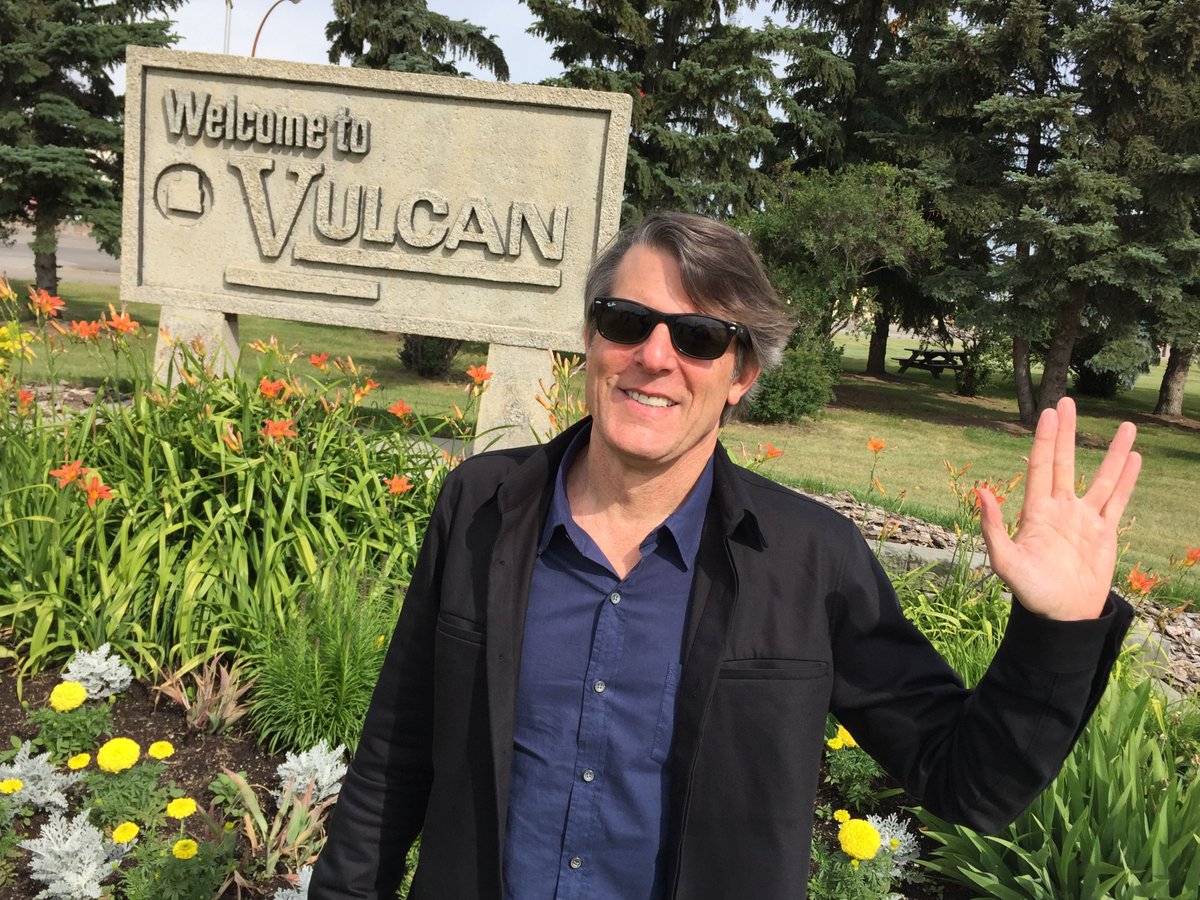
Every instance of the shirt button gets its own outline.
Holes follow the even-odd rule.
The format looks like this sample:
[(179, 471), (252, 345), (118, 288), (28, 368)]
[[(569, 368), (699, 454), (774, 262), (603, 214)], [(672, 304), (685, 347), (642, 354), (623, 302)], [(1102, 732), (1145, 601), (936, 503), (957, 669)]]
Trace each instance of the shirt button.
[(569, 864), (570, 868), (577, 870), (581, 868), (583, 864), (583, 860), (577, 856), (570, 859)]
[(621, 596), (619, 592), (613, 592), (609, 598), (612, 604), (619, 604), (621, 601)]
[(594, 685), (594, 691), (597, 693), (602, 693), (606, 690), (607, 684), (602, 680), (597, 680)]
[(591, 783), (595, 778), (595, 772), (590, 769), (586, 769), (582, 774), (582, 779), (584, 782)]

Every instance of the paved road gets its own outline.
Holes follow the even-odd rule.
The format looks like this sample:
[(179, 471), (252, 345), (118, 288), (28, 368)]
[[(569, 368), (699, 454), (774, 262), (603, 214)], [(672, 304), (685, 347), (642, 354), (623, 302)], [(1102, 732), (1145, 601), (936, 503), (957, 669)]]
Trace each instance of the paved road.
[[(60, 227), (57, 257), (60, 280), (112, 284), (119, 284), (120, 261), (101, 251), (85, 226), (68, 225)], [(0, 274), (12, 278), (30, 279), (34, 277), (33, 254), (27, 245), (32, 238), (31, 229), (21, 227), (14, 230), (14, 242), (8, 246), (0, 246)]]

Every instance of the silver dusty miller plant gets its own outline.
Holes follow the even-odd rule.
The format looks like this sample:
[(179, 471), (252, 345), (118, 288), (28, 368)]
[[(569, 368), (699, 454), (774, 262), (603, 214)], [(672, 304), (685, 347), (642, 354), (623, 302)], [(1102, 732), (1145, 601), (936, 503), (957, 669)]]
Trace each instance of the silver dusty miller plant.
[(132, 670), (116, 656), (110, 653), (110, 644), (106, 642), (94, 651), (78, 651), (61, 673), (64, 680), (80, 682), (87, 691), (88, 698), (95, 699), (105, 698), (116, 694), (126, 689), (132, 681)]
[(312, 873), (312, 866), (303, 866), (298, 873), (298, 885), (294, 888), (278, 888), (271, 900), (307, 900)]
[(290, 780), (296, 793), (302, 794), (313, 784), (313, 802), (316, 803), (339, 792), (341, 779), (346, 775), (347, 767), (343, 760), (345, 748), (342, 744), (331, 750), (323, 738), (316, 746), (299, 754), (287, 753), (285, 762), (276, 768), (282, 787), (275, 794), (277, 801), (283, 796), (283, 789)]
[(67, 806), (66, 790), (80, 778), (79, 773), (61, 774), (49, 761), (49, 751), (33, 757), (31, 742), (25, 741), (10, 762), (0, 764), (0, 780), (15, 778), (23, 782), (19, 797), (21, 804), (29, 803), (39, 810), (65, 810)]
[(44, 825), (38, 837), (21, 842), (20, 846), (31, 853), (30, 865), (31, 875), (34, 879), (47, 885), (46, 889), (37, 895), (37, 900), (93, 900), (102, 896), (101, 882), (113, 874), (114, 867), (102, 833), (88, 821), (88, 815), (85, 809), (69, 820), (56, 811)]

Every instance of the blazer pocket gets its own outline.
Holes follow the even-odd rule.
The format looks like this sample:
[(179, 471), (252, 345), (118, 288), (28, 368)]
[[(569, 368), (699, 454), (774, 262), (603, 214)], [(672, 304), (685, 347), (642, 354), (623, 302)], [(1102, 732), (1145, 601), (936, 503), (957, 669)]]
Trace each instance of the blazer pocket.
[(720, 679), (791, 680), (818, 679), (825, 676), (829, 668), (828, 663), (822, 660), (780, 659), (756, 658), (726, 661), (721, 666), (719, 674)]
[(482, 644), (485, 640), (485, 632), (482, 626), (467, 619), (444, 612), (439, 612), (436, 629), (447, 636), (476, 644)]

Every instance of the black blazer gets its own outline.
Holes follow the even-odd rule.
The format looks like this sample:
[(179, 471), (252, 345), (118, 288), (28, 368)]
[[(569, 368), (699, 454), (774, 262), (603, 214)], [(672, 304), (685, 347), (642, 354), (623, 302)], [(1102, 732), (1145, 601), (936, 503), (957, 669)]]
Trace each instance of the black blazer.
[[(1067, 623), (1039, 620), (1015, 603), (1006, 634), (986, 677), (971, 692), (903, 616), (890, 584), (853, 524), (822, 505), (731, 463), (718, 447), (712, 493), (694, 575), (672, 747), (667, 896), (679, 900), (794, 900), (806, 891), (813, 812), (826, 713), (832, 710), (868, 751), (925, 806), (942, 817), (982, 830), (996, 830), (1011, 821), (1051, 781), (1098, 700), (1133, 612), (1114, 594), (1096, 621)], [(310, 898), (390, 898), (401, 877), (405, 853), (420, 832), (421, 851), (412, 900), (499, 899), (523, 623), (537, 539), (552, 495), (554, 476), (573, 430), (544, 446), (482, 454), (451, 472), (438, 500), (394, 636), (310, 888)]]

